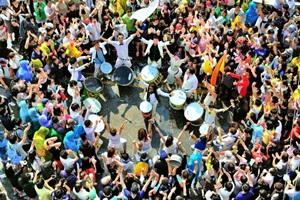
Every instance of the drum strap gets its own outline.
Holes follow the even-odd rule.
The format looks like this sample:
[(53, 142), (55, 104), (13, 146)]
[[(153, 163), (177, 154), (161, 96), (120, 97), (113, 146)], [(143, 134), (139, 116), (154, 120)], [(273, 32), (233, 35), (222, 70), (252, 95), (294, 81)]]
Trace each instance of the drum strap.
[[(98, 52), (96, 50), (96, 60), (97, 58), (100, 62), (101, 63), (105, 62), (103, 61), (105, 60), (100, 60), (100, 58), (98, 56)], [(103, 55), (103, 52), (101, 48), (100, 49), (100, 50)]]

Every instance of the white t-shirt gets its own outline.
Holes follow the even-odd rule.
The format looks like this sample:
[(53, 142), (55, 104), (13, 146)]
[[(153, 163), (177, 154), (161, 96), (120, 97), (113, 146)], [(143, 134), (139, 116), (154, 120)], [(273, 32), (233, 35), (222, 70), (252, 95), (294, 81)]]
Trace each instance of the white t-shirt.
[(233, 186), (231, 190), (232, 191), (227, 191), (225, 188), (225, 187), (220, 188), (216, 190), (216, 193), (220, 195), (221, 199), (222, 200), (228, 200), (230, 196), (234, 190), (235, 186), (233, 182), (231, 180), (231, 183)]
[(267, 173), (266, 176), (262, 177), (262, 178), (265, 182), (269, 184), (269, 188), (271, 188), (273, 184), (274, 180), (274, 176), (273, 176), (269, 173)]
[(73, 191), (76, 196), (79, 200), (87, 200), (89, 197), (89, 192), (88, 192), (84, 189), (83, 188), (77, 193), (74, 187), (73, 190)]
[(73, 164), (74, 166), (75, 160), (75, 159), (67, 157), (69, 158), (65, 159), (62, 159), (64, 158), (60, 157), (60, 161), (61, 161), (64, 167), (64, 169), (65, 169), (72, 166)]

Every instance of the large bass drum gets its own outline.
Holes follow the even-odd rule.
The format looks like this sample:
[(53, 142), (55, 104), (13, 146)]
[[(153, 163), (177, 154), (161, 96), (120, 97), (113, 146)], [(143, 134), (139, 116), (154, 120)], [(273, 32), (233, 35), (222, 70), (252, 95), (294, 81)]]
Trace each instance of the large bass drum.
[(134, 81), (135, 75), (131, 68), (124, 66), (122, 66), (115, 69), (113, 76), (114, 81), (119, 85), (122, 86), (127, 86), (131, 84)]

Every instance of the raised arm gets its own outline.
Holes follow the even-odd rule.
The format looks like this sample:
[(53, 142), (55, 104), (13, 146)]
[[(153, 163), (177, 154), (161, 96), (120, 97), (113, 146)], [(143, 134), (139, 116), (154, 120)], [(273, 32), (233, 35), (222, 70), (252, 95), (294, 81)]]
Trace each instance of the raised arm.
[(185, 126), (184, 126), (182, 130), (179, 134), (177, 138), (177, 140), (176, 145), (177, 143), (177, 146), (180, 141), (184, 133), (187, 128), (187, 127), (190, 123), (191, 122), (187, 122)]
[(128, 121), (126, 119), (122, 124), (119, 129), (119, 135), (121, 135), (124, 128), (124, 125), (128, 123)]
[(104, 123), (106, 128), (106, 132), (109, 134), (110, 134), (110, 130), (111, 132), (110, 127), (104, 118), (102, 118), (102, 119)]
[(31, 126), (30, 122), (26, 128), (23, 133), (23, 137), (21, 141), (22, 145), (23, 144), (26, 142), (27, 138), (27, 133), (29, 130)]
[(155, 129), (161, 138), (164, 144), (165, 144), (166, 141), (163, 134), (161, 132), (159, 128), (154, 124)]

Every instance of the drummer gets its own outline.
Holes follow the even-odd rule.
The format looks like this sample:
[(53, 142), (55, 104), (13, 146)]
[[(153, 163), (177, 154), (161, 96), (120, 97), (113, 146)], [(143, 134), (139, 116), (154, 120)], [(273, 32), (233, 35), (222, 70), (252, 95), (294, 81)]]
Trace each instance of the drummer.
[(169, 93), (164, 92), (154, 84), (150, 84), (150, 85), (144, 82), (138, 77), (136, 78), (139, 82), (139, 83), (143, 85), (147, 88), (146, 93), (144, 97), (144, 100), (150, 102), (152, 106), (152, 117), (155, 117), (156, 113), (157, 104), (160, 102), (159, 95), (163, 96), (164, 97), (171, 97), (172, 95), (172, 93), (169, 94)]
[(198, 80), (195, 74), (195, 69), (193, 67), (189, 67), (184, 76), (183, 81), (182, 88), (186, 93), (189, 98), (192, 96), (193, 91), (197, 89), (198, 85)]
[(105, 47), (103, 46), (107, 43), (106, 42), (102, 43), (100, 43), (98, 39), (97, 41), (93, 41), (93, 45), (94, 47), (90, 49), (91, 58), (91, 62), (95, 61), (95, 64), (94, 77), (97, 77), (97, 75), (99, 72), (101, 64), (105, 62), (105, 60), (104, 56), (106, 53)]
[(153, 40), (147, 40), (143, 38), (141, 38), (141, 41), (146, 44), (147, 44), (147, 46), (146, 50), (145, 55), (149, 54), (148, 60), (148, 64), (157, 63), (158, 66), (156, 67), (161, 68), (161, 58), (165, 57), (164, 56), (163, 51), (163, 47), (169, 45), (170, 43), (169, 41), (165, 42), (159, 41), (159, 39), (157, 35), (154, 35), (153, 38)]
[(90, 56), (83, 56), (77, 59), (74, 57), (70, 58), (69, 67), (68, 65), (68, 70), (71, 74), (71, 79), (69, 80), (74, 80), (78, 82), (78, 86), (81, 87), (82, 87), (82, 85), (80, 81), (84, 81), (85, 78), (84, 77), (81, 72), (83, 70), (87, 67), (88, 67), (90, 63), (87, 63), (81, 66), (77, 67), (78, 66), (78, 62), (82, 61), (82, 60), (90, 58)]
[(180, 59), (180, 55), (177, 51), (174, 55), (170, 53), (166, 45), (165, 47), (166, 51), (168, 54), (171, 60), (171, 65), (168, 69), (168, 76), (174, 77), (179, 84), (180, 88), (182, 86), (182, 82), (181, 78), (182, 74), (182, 70), (180, 66), (187, 61), (184, 59)]
[(135, 33), (131, 35), (126, 39), (124, 39), (124, 35), (121, 33), (118, 34), (118, 41), (112, 41), (112, 37), (113, 39), (115, 37), (117, 32), (115, 31), (114, 31), (112, 36), (108, 39), (106, 39), (102, 37), (100, 38), (102, 39), (116, 48), (118, 58), (117, 59), (115, 64), (115, 68), (122, 67), (120, 66), (124, 65), (128, 67), (131, 67), (132, 65), (131, 61), (128, 55), (128, 48), (129, 44), (134, 38), (137, 34), (138, 32)]
[[(97, 120), (95, 124), (92, 124), (94, 123), (90, 120), (86, 118), (89, 118), (85, 116), (86, 120), (84, 122), (84, 130), (86, 134), (86, 139), (90, 141), (91, 143), (95, 143), (94, 142), (96, 138), (95, 135), (95, 131), (98, 125), (103, 118), (103, 116), (100, 116), (100, 120)], [(90, 112), (91, 107), (90, 105), (87, 111), (86, 115), (89, 116), (89, 112)]]

